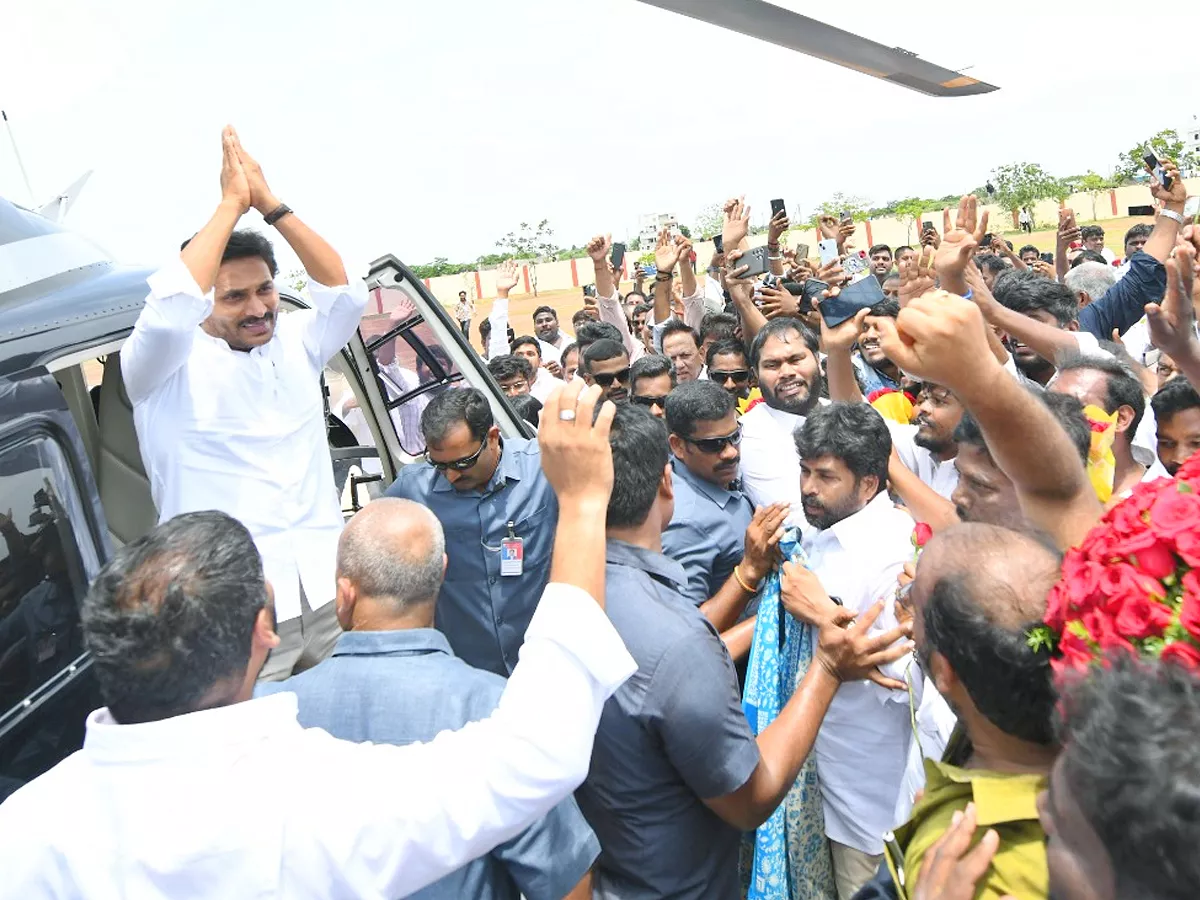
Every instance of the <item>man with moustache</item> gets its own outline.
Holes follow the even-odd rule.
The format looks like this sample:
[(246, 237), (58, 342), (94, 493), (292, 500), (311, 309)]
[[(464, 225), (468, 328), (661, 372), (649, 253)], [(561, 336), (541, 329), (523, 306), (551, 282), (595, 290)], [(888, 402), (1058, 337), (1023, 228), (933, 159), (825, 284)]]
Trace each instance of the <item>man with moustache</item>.
[(738, 480), (741, 432), (732, 395), (711, 380), (682, 383), (666, 397), (666, 411), (675, 497), (674, 513), (662, 538), (663, 554), (682, 564), (688, 582), (679, 591), (698, 605), (719, 632), (733, 626), (755, 593), (761, 579), (770, 571), (788, 508), (781, 503), (756, 511), (741, 490)]
[(886, 356), (880, 348), (879, 333), (873, 322), (876, 317), (896, 318), (899, 313), (900, 307), (898, 300), (884, 300), (871, 307), (870, 314), (863, 323), (857, 342), (858, 350), (852, 357), (856, 377), (865, 396), (877, 390), (884, 389), (899, 389), (901, 377), (899, 369)]
[(954, 434), (963, 416), (963, 406), (947, 387), (927, 382), (921, 386), (913, 425), (888, 423), (896, 452), (904, 466), (941, 497), (949, 500), (958, 482), (958, 471), (955, 465), (958, 447)]
[(817, 336), (798, 319), (782, 317), (768, 321), (756, 335), (750, 350), (750, 367), (755, 372), (764, 401), (742, 416), (741, 471), (744, 491), (757, 508), (781, 502), (791, 507), (791, 521), (803, 524), (800, 482), (800, 465), (792, 444), (792, 436), (820, 401), (822, 382), (817, 353), (819, 345)]
[(629, 356), (624, 346), (619, 342), (606, 339), (601, 339), (587, 346), (583, 352), (579, 372), (588, 385), (599, 384), (604, 392), (605, 398), (617, 404), (623, 404), (629, 402), (629, 389), (631, 370)]
[[(272, 193), (259, 166), (242, 147), (235, 131), (227, 126), (223, 135), (222, 200), (208, 223), (182, 247), (180, 258), (149, 278), (150, 295), (121, 354), (121, 369), (160, 523), (186, 512), (217, 509), (237, 519), (250, 531), (274, 591), (279, 640), (258, 677), (277, 681), (323, 660), (341, 634), (333, 608), (337, 542), (344, 522), (333, 480), (320, 382), (324, 366), (353, 336), (368, 300), (364, 283), (350, 280), (339, 254)], [(258, 232), (233, 230), (252, 205), (283, 236), (306, 269), (313, 308), (278, 317), (277, 265), (271, 243)]]

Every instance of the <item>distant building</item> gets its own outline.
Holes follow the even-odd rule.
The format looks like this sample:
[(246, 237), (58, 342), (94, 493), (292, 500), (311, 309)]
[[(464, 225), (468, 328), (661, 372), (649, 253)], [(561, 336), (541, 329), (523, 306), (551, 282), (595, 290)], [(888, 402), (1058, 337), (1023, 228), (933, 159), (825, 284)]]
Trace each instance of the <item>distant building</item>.
[(1184, 145), (1185, 151), (1195, 154), (1200, 155), (1200, 117), (1193, 115), (1190, 122), (1179, 133)]
[(676, 215), (669, 213), (661, 213), (657, 214), (643, 214), (638, 216), (638, 234), (640, 245), (644, 251), (653, 250), (657, 240), (658, 233), (664, 228), (677, 230), (679, 224)]

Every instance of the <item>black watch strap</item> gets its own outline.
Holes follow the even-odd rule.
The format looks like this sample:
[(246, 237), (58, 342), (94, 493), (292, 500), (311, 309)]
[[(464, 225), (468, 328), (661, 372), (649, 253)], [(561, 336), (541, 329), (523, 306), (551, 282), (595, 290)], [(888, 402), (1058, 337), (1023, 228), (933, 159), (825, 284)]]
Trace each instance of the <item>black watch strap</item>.
[(294, 211), (284, 203), (282, 203), (264, 217), (264, 222), (269, 226), (273, 226), (286, 215), (290, 214)]

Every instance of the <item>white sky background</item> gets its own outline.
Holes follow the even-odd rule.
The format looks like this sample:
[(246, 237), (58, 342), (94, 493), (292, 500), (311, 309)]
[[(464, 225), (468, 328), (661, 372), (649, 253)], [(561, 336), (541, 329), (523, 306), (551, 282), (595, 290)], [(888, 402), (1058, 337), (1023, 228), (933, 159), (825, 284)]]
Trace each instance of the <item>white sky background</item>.
[[(205, 221), (219, 198), (220, 128), (231, 121), (279, 194), (340, 249), (355, 271), (388, 251), (411, 263), (475, 258), (520, 222), (549, 218), (560, 244), (581, 243), (598, 230), (632, 234), (639, 213), (671, 211), (687, 223), (706, 204), (743, 192), (760, 219), (774, 196), (808, 210), (838, 189), (880, 203), (907, 195), (937, 196), (978, 186), (996, 164), (1022, 160), (1038, 162), (1057, 175), (1111, 170), (1120, 151), (1163, 127), (1183, 128), (1199, 110), (1192, 47), (1200, 30), (1200, 3), (1137, 11), (1117, 3), (911, 6), (866, 0), (851, 4), (775, 2), (948, 67), (973, 66), (969, 73), (1002, 88), (981, 98), (935, 99), (631, 0), (428, 0), (313, 2), (309, 0), (118, 0), (5, 0), (0, 61), (0, 105), (9, 113), (39, 204), (91, 167), (96, 171), (67, 222), (124, 261), (156, 264)], [(6, 136), (0, 139), (0, 194), (27, 206), (29, 199)]]

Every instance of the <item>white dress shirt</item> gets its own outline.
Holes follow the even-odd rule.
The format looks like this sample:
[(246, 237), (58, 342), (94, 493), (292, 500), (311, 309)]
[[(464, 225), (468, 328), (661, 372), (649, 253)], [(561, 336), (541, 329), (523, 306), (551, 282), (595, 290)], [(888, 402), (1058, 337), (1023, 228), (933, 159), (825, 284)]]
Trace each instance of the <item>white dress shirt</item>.
[(213, 310), (213, 295), (204, 296), (182, 260), (176, 260), (149, 278), (150, 295), (121, 354), (122, 373), (133, 411), (142, 456), (161, 523), (183, 512), (218, 509), (234, 517), (248, 528), (263, 559), (265, 576), (273, 584), (278, 621), (300, 616), (300, 583), (313, 610), (331, 601), (335, 593), (336, 545), (344, 522), (333, 480), (320, 379), (325, 363), (345, 345), (357, 328), (368, 298), (364, 283), (332, 288), (309, 282), (313, 309), (279, 314), (272, 340), (247, 352), (234, 350), (199, 327)]
[(895, 447), (902, 463), (940, 496), (949, 500), (958, 482), (958, 472), (953, 458), (942, 462), (929, 450), (916, 444), (915, 439), (918, 427), (886, 420)]
[(90, 715), (83, 748), (0, 804), (0, 898), (130, 898), (395, 898), (409, 894), (468, 863), (536, 821), (581, 784), (587, 774), (594, 737), (604, 703), (637, 668), (606, 615), (586, 592), (566, 584), (549, 584), (529, 626), (518, 661), (493, 716), (420, 745), (353, 744), (298, 725), (296, 695), (283, 693), (145, 724), (118, 725), (104, 709)]
[[(497, 298), (493, 303), (492, 310), (488, 318), (491, 326), (486, 358), (490, 360), (498, 356), (513, 353), (507, 334), (509, 326), (509, 298)], [(555, 344), (535, 338), (538, 342), (543, 363), (550, 361), (561, 363), (561, 348)], [(564, 347), (570, 343), (570, 336), (560, 331), (558, 342)]]
[[(903, 778), (912, 734), (908, 692), (889, 690), (865, 680), (841, 684), (820, 727), (815, 747), (828, 838), (871, 855), (883, 853), (882, 835), (894, 826), (893, 817)], [(871, 629), (872, 634), (897, 627), (894, 606), (897, 575), (913, 556), (911, 538), (914, 522), (907, 512), (895, 508), (884, 490), (859, 511), (825, 530), (806, 529), (802, 542), (812, 569), (829, 595), (839, 597), (846, 609), (859, 614), (881, 599), (886, 600), (886, 607)], [(903, 681), (912, 655), (883, 667), (884, 674)]]
[[(805, 417), (772, 408), (764, 400), (740, 418), (742, 431), (741, 460), (742, 489), (757, 508), (778, 502), (790, 503), (792, 508), (787, 523), (802, 527), (806, 524), (801, 503), (801, 479), (800, 464), (794, 438), (794, 432), (804, 424)], [(826, 404), (828, 400), (820, 399), (819, 403)]]
[[(626, 350), (629, 355), (631, 364), (647, 354), (646, 346), (631, 333), (619, 295), (615, 288), (613, 295), (609, 297), (597, 296), (597, 304), (601, 321), (611, 324), (621, 333)], [(682, 298), (684, 310), (683, 322), (698, 332), (705, 313), (704, 296), (702, 288), (698, 286), (696, 292)], [(652, 329), (654, 346), (661, 352), (661, 333), (666, 323), (654, 323), (652, 310), (647, 316), (647, 325)]]
[(898, 827), (910, 818), (916, 795), (925, 785), (924, 759), (940, 763), (958, 718), (929, 678), (914, 664), (910, 669), (910, 682), (913, 686), (913, 702), (918, 707), (915, 715), (916, 729), (910, 747), (902, 785), (893, 815), (894, 827)]
[(558, 386), (563, 385), (564, 381), (551, 375), (545, 367), (539, 367), (530, 390), (531, 395), (544, 405), (551, 392)]

